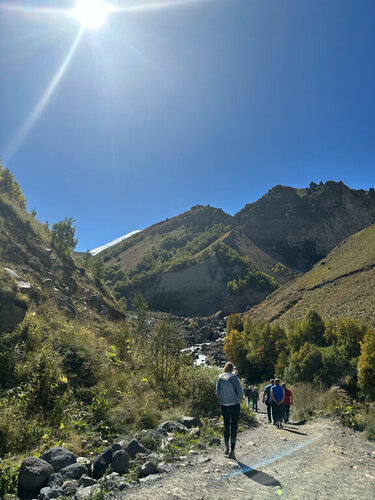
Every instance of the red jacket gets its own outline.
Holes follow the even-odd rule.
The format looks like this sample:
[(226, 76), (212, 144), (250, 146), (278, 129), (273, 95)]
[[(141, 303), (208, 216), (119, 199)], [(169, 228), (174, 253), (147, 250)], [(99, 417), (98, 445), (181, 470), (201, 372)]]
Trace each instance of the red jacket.
[(290, 389), (285, 388), (284, 391), (285, 392), (284, 405), (289, 406), (291, 403), (291, 398), (292, 394), (290, 390)]

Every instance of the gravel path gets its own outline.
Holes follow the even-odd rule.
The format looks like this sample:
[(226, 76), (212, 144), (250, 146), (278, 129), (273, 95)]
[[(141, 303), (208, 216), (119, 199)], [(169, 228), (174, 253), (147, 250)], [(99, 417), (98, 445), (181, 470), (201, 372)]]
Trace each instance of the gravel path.
[(166, 500), (188, 499), (193, 500), (263, 500), (280, 498), (290, 500), (375, 500), (375, 444), (368, 441), (360, 434), (344, 428), (337, 422), (329, 418), (316, 418), (301, 426), (290, 424), (282, 431), (267, 423), (264, 406), (260, 405), (258, 416), (259, 427), (240, 433), (236, 453), (237, 461), (230, 460), (223, 455), (222, 449), (216, 449), (194, 455), (189, 455), (168, 473), (154, 477), (150, 476), (145, 483), (125, 491), (116, 498)]

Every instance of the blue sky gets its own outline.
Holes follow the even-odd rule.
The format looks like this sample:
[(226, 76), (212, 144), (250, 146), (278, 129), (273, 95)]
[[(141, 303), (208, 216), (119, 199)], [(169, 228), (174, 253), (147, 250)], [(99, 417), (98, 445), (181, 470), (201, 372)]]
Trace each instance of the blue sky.
[[(14, 6), (72, 9), (76, 1), (0, 1), (0, 155), (20, 183), (30, 207), (36, 206), (39, 220), (54, 222), (68, 216), (76, 219), (80, 250), (96, 247), (135, 229), (140, 229), (186, 210), (198, 203), (220, 207), (233, 214), (277, 184), (305, 187), (312, 181), (341, 180), (351, 187), (367, 189), (375, 184), (375, 63), (375, 0), (174, 0), (174, 6), (109, 14), (102, 28), (84, 31), (60, 80), (57, 75), (80, 31), (80, 24), (68, 15), (14, 9)], [(118, 7), (161, 3), (153, 0), (112, 1)], [(43, 95), (49, 98), (41, 105)]]

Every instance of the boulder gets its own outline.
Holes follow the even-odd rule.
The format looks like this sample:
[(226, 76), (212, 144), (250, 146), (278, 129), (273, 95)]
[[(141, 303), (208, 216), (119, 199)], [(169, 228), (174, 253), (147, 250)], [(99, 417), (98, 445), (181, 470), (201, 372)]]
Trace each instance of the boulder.
[(63, 476), (59, 473), (52, 473), (48, 478), (46, 485), (48, 487), (57, 486), (61, 486), (63, 483)]
[(117, 451), (121, 450), (122, 448), (121, 444), (119, 443), (114, 443), (111, 447), (114, 454)]
[(60, 472), (64, 479), (65, 480), (71, 480), (78, 479), (84, 474), (88, 475), (88, 472), (85, 466), (81, 464), (75, 463), (74, 463), (62, 469), (61, 470)]
[(202, 423), (199, 418), (196, 417), (184, 416), (179, 420), (181, 424), (182, 424), (189, 429), (199, 427), (203, 426), (202, 425)]
[(128, 453), (124, 450), (117, 450), (113, 455), (112, 461), (112, 465), (113, 471), (118, 473), (121, 474), (127, 473), (129, 469), (129, 457)]
[(128, 444), (125, 449), (125, 450), (129, 456), (129, 457), (133, 459), (139, 453), (147, 453), (147, 451), (136, 439), (132, 439)]
[(100, 478), (104, 475), (106, 470), (111, 463), (112, 461), (113, 451), (111, 447), (108, 447), (103, 453), (98, 456), (94, 462), (93, 467), (93, 476), (96, 480)]
[(98, 482), (94, 479), (84, 474), (81, 477), (79, 480), (79, 485), (83, 487), (92, 486)]
[(64, 496), (68, 497), (72, 497), (76, 492), (78, 488), (79, 484), (78, 481), (72, 480), (67, 480), (69, 481), (65, 481), (61, 487), (64, 493)]
[(40, 494), (39, 492), (38, 500), (48, 500), (57, 498), (65, 496), (64, 490), (60, 486), (56, 485), (52, 485), (52, 486), (45, 487), (41, 489)]
[(27, 457), (21, 465), (18, 477), (18, 489), (20, 498), (32, 498), (36, 497), (42, 487), (44, 487), (49, 476), (54, 472), (52, 466), (42, 459), (33, 457)]
[(44, 452), (40, 457), (43, 461), (44, 460), (53, 466), (54, 472), (58, 472), (62, 469), (77, 462), (73, 453), (65, 448), (61, 447), (54, 447)]
[(174, 433), (176, 432), (184, 434), (188, 432), (188, 431), (187, 427), (179, 422), (170, 420), (171, 421), (166, 421), (160, 424), (158, 428), (159, 429), (163, 429), (167, 431), (168, 432)]
[(156, 474), (157, 470), (157, 466), (152, 462), (151, 461), (147, 461), (141, 468), (140, 473), (143, 478), (152, 474)]

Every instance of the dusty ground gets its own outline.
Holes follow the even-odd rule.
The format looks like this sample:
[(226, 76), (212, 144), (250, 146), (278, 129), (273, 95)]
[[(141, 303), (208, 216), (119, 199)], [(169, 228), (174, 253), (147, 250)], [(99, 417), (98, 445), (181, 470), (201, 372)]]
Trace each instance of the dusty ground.
[(118, 498), (131, 499), (175, 500), (179, 499), (200, 500), (230, 500), (234, 499), (249, 500), (263, 500), (280, 498), (287, 500), (375, 500), (375, 443), (367, 442), (363, 435), (344, 428), (337, 422), (329, 418), (316, 418), (302, 426), (290, 424), (282, 431), (267, 423), (264, 406), (260, 405), (258, 416), (259, 426), (241, 433), (238, 440), (236, 455), (237, 461), (230, 460), (224, 456), (221, 448), (204, 452), (197, 455), (189, 455), (168, 473), (154, 477), (150, 476), (146, 483), (124, 491)]

